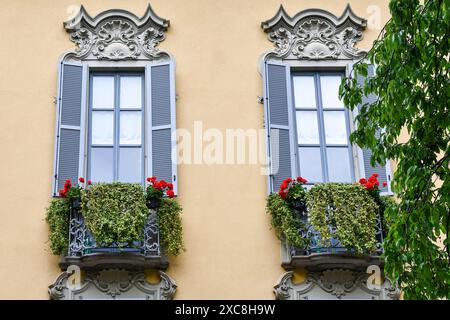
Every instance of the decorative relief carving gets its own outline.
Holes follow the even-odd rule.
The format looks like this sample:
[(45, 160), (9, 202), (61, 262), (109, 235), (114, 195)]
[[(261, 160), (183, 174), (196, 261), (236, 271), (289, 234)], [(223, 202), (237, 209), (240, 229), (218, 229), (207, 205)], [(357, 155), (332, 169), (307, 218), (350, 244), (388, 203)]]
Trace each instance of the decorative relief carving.
[(282, 5), (276, 15), (272, 18), (262, 23), (262, 27), (268, 34), (269, 40), (274, 43), (275, 47), (273, 53), (276, 57), (286, 59), (304, 59), (311, 60), (334, 59), (349, 59), (360, 58), (366, 53), (356, 48), (356, 44), (364, 37), (362, 32), (365, 28), (366, 24), (365, 20), (356, 16), (348, 5), (341, 17), (337, 17), (330, 13), (323, 10), (315, 9), (310, 9), (300, 12), (293, 17), (288, 16)]
[(345, 269), (331, 269), (320, 272), (310, 272), (304, 282), (299, 284), (294, 284), (292, 281), (293, 272), (290, 271), (283, 274), (278, 283), (274, 288), (276, 299), (285, 300), (331, 299), (360, 299), (383, 300), (395, 300), (399, 299), (400, 293), (398, 289), (393, 287), (389, 279), (385, 279), (379, 290), (369, 289), (366, 284), (369, 274), (362, 272), (357, 272)]
[(99, 271), (86, 271), (83, 280), (78, 289), (72, 289), (68, 284), (69, 273), (65, 272), (61, 273), (54, 283), (50, 285), (48, 290), (50, 299), (55, 300), (90, 299), (94, 298), (99, 299), (118, 299), (122, 298), (133, 299), (149, 299), (168, 300), (172, 299), (177, 287), (174, 280), (165, 273), (159, 270), (160, 280), (159, 284), (150, 284), (146, 279), (143, 271), (130, 271), (122, 269), (104, 269)]
[(141, 58), (153, 58), (157, 56), (162, 52), (156, 46), (165, 39), (165, 32), (169, 26), (169, 21), (158, 17), (153, 11), (149, 5), (147, 10), (143, 17), (139, 18), (127, 11), (123, 10), (109, 10), (101, 13), (93, 19), (82, 6), (76, 17), (71, 20), (64, 23), (65, 28), (70, 34), (70, 38), (76, 45), (75, 56), (81, 59), (95, 58), (101, 60), (133, 60)]

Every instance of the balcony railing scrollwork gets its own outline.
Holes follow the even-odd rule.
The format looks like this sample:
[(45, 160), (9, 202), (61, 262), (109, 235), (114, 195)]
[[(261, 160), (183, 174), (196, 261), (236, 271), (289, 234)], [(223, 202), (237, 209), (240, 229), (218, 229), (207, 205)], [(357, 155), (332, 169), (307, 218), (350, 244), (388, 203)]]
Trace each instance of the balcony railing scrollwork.
[(91, 232), (87, 227), (85, 223), (80, 205), (75, 201), (70, 211), (68, 237), (69, 240), (67, 256), (62, 257), (60, 265), (64, 269), (71, 264), (75, 264), (87, 268), (103, 267), (107, 266), (139, 268), (151, 268), (166, 269), (168, 264), (167, 260), (161, 251), (159, 232), (155, 211), (152, 210), (144, 227), (143, 232), (143, 240), (131, 243), (115, 243), (107, 246), (103, 246), (97, 243)]
[(323, 269), (327, 267), (347, 267), (362, 268), (372, 264), (380, 265), (383, 261), (379, 258), (383, 253), (383, 243), (385, 231), (383, 227), (382, 218), (378, 212), (376, 219), (376, 242), (373, 250), (359, 254), (353, 249), (343, 246), (337, 237), (335, 237), (336, 231), (333, 226), (329, 226), (330, 239), (323, 239), (319, 231), (315, 230), (310, 221), (307, 214), (300, 215), (301, 225), (298, 232), (305, 241), (306, 245), (302, 248), (298, 248), (291, 246), (287, 246), (288, 259), (284, 259), (283, 266), (288, 269), (299, 267), (306, 267), (310, 269)]

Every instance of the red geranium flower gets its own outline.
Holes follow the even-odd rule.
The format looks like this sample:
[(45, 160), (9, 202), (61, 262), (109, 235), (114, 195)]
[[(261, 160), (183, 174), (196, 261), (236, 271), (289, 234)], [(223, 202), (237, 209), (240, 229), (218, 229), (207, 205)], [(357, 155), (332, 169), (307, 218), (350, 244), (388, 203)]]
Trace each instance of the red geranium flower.
[(90, 180), (89, 179), (87, 183), (89, 184), (87, 185), (92, 185), (92, 181)]
[(172, 183), (168, 183), (167, 186), (169, 189), (169, 190), (173, 190), (173, 184)]
[(80, 177), (79, 180), (80, 183), (84, 183), (85, 181), (86, 180), (82, 177)]
[(383, 182), (382, 184), (384, 188), (385, 187), (387, 186), (387, 182)]
[(307, 183), (307, 180), (302, 177), (297, 177), (297, 182), (306, 183)]
[(169, 198), (173, 198), (174, 197), (174, 193), (173, 190), (169, 190), (167, 191), (167, 195)]
[(359, 183), (364, 184), (368, 183), (366, 182), (368, 181), (364, 178), (361, 178), (359, 181)]
[(279, 194), (282, 199), (285, 199), (287, 195), (287, 192), (286, 192), (282, 190), (281, 191), (280, 189)]

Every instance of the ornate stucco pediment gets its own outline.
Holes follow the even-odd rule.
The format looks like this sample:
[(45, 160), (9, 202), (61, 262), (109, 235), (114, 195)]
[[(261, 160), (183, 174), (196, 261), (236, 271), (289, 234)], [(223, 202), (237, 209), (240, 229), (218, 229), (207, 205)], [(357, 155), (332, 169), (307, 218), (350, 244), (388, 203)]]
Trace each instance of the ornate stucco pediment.
[(273, 289), (277, 300), (298, 300), (347, 299), (390, 300), (399, 300), (400, 292), (397, 288), (393, 287), (389, 279), (385, 278), (383, 283), (376, 289), (368, 288), (367, 284), (368, 274), (364, 272), (358, 272), (346, 269), (330, 269), (319, 272), (309, 272), (304, 282), (295, 284), (292, 280), (293, 276), (293, 271), (285, 272)]
[(64, 22), (65, 30), (70, 33), (70, 39), (78, 46), (74, 53), (80, 59), (119, 60), (133, 60), (141, 58), (155, 58), (160, 52), (157, 47), (159, 43), (165, 39), (165, 32), (169, 26), (169, 20), (163, 19), (156, 15), (149, 4), (144, 15), (140, 18), (128, 11), (119, 9), (108, 10), (101, 13), (94, 17), (90, 16), (82, 5), (77, 15), (71, 20)]
[(363, 37), (363, 31), (366, 26), (366, 20), (355, 15), (348, 4), (341, 16), (337, 17), (333, 14), (324, 10), (318, 9), (308, 9), (298, 13), (292, 17), (286, 12), (282, 5), (272, 19), (262, 22), (261, 26), (268, 35), (269, 40), (274, 43), (275, 49), (273, 52), (277, 57), (285, 59), (302, 59), (313, 60), (336, 59), (351, 59), (360, 58), (366, 53), (355, 46)]

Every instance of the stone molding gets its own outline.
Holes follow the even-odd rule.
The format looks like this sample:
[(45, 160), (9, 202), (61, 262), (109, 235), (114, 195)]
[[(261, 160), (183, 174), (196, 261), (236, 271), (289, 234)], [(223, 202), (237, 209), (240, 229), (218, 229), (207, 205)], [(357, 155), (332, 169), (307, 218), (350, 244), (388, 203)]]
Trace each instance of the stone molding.
[(363, 31), (366, 27), (366, 20), (357, 16), (348, 4), (342, 15), (338, 17), (327, 11), (319, 9), (309, 9), (302, 11), (291, 17), (281, 5), (275, 16), (261, 24), (262, 29), (268, 34), (269, 41), (273, 42), (276, 48), (270, 53), (277, 58), (285, 59), (322, 60), (353, 59), (359, 59), (363, 57), (366, 52), (357, 48), (356, 45), (363, 37)]
[(122, 269), (105, 269), (98, 271), (84, 271), (84, 278), (79, 286), (73, 289), (68, 283), (71, 273), (65, 271), (60, 274), (53, 284), (49, 285), (48, 292), (51, 300), (56, 300), (93, 299), (118, 299), (122, 298), (131, 299), (162, 300), (171, 300), (175, 293), (177, 286), (174, 280), (164, 272), (159, 270), (160, 282), (156, 284), (149, 283), (146, 279), (144, 271), (133, 271)]
[(290, 271), (283, 274), (274, 288), (276, 299), (283, 300), (298, 300), (321, 299), (358, 299), (381, 300), (398, 300), (400, 296), (400, 291), (394, 287), (389, 279), (385, 278), (384, 283), (380, 285), (380, 289), (369, 289), (366, 284), (369, 276), (366, 272), (357, 272), (347, 269), (330, 269), (319, 272), (309, 272), (304, 282), (297, 284), (292, 283), (293, 271)]
[(107, 10), (92, 18), (82, 5), (77, 15), (71, 20), (64, 22), (64, 26), (67, 32), (69, 32), (71, 41), (75, 43), (77, 47), (74, 52), (75, 57), (81, 60), (88, 59), (109, 60), (114, 61), (123, 60), (154, 59), (163, 52), (159, 50), (158, 46), (165, 38), (165, 32), (168, 28), (170, 24), (169, 20), (161, 18), (155, 14), (149, 4), (146, 13), (140, 18), (127, 10), (115, 9)]

